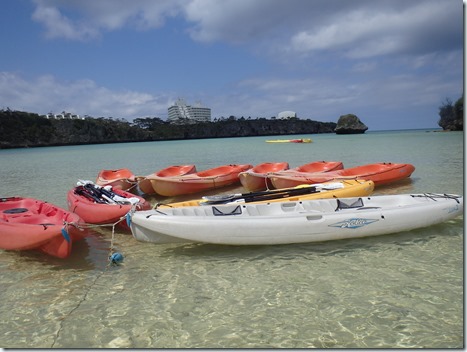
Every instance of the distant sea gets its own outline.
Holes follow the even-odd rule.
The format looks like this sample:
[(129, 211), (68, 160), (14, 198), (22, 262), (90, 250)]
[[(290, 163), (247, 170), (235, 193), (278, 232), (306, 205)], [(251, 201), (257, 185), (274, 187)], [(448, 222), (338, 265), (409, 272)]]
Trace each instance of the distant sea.
[[(129, 234), (106, 227), (98, 228), (84, 241), (76, 243), (70, 258), (62, 260), (47, 257), (39, 253), (0, 251), (1, 293), (0, 347), (7, 348), (378, 348), (464, 348), (463, 216), (451, 221), (424, 229), (383, 236), (309, 244), (240, 247), (199, 244), (170, 244), (160, 245), (138, 242)], [(394, 184), (376, 188), (375, 194), (394, 194), (431, 192), (464, 194), (464, 132), (436, 132), (432, 130), (371, 131), (357, 135), (326, 134), (282, 136), (273, 138), (311, 138), (313, 143), (265, 144), (270, 137), (253, 137), (111, 144), (0, 150), (0, 197), (16, 196), (33, 197), (66, 207), (66, 194), (80, 178), (94, 181), (100, 169), (130, 168), (136, 175), (146, 175), (170, 165), (195, 164), (199, 171), (224, 164), (257, 163), (269, 161), (286, 161), (293, 167), (316, 160), (342, 161), (346, 167), (378, 162), (411, 163), (417, 168), (410, 179)], [(107, 266), (111, 247), (125, 256), (122, 266)], [(151, 195), (151, 204), (192, 198), (187, 196), (169, 199)], [(218, 190), (220, 194), (238, 192), (243, 189), (239, 185)]]

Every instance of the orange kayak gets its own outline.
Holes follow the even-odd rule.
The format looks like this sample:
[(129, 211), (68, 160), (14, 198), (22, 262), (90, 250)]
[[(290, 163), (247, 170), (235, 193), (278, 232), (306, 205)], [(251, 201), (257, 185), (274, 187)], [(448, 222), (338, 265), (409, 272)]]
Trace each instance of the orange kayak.
[(151, 194), (155, 193), (155, 191), (150, 180), (154, 177), (169, 177), (178, 176), (195, 173), (196, 169), (195, 165), (189, 165), (173, 165), (146, 176), (135, 176), (138, 183), (139, 189), (143, 192), (147, 194)]
[(328, 172), (290, 172), (280, 172), (270, 175), (271, 181), (275, 188), (281, 188), (294, 187), (301, 184), (310, 184), (342, 179), (361, 179), (370, 180), (374, 182), (376, 186), (395, 182), (411, 176), (415, 169), (412, 164), (398, 163), (375, 163), (373, 164), (368, 164), (346, 169)]
[(115, 189), (127, 190), (133, 186), (136, 182), (135, 175), (130, 170), (126, 168), (121, 169), (109, 170), (104, 169), (99, 172), (96, 180), (96, 184), (102, 186), (110, 185)]
[(307, 184), (304, 182), (295, 184), (289, 187), (290, 186), (279, 187), (275, 185), (273, 181), (280, 176), (281, 180), (275, 182), (279, 185), (280, 182), (284, 184), (288, 183), (292, 183), (287, 181), (282, 181), (282, 175), (285, 178), (289, 176), (294, 177), (297, 175), (301, 175), (311, 173), (325, 173), (329, 172), (343, 169), (343, 163), (340, 161), (315, 161), (313, 162), (307, 163), (294, 168), (282, 171), (271, 173), (267, 176), (269, 180), (270, 188), (289, 188), (294, 187), (301, 184)]
[(104, 188), (88, 183), (76, 187), (70, 190), (67, 195), (68, 209), (80, 216), (83, 221), (92, 224), (113, 224), (119, 221), (118, 225), (125, 229), (129, 230), (125, 220), (121, 219), (134, 207), (137, 210), (149, 210), (151, 207), (150, 203), (143, 198), (119, 189), (112, 189), (108, 186)]
[(210, 169), (190, 174), (180, 176), (166, 177), (155, 176), (151, 177), (151, 183), (156, 193), (163, 196), (174, 196), (194, 193), (222, 187), (239, 182), (239, 173), (247, 170), (253, 167), (251, 164), (240, 164), (238, 165), (225, 165)]
[(289, 164), (286, 162), (266, 162), (257, 165), (250, 169), (240, 173), (239, 175), (240, 181), (243, 187), (247, 190), (252, 192), (255, 191), (265, 190), (272, 187), (267, 177), (268, 173), (282, 171), (289, 169)]
[(340, 161), (316, 161), (301, 165), (295, 168), (290, 169), (290, 172), (305, 172), (309, 173), (316, 172), (326, 172), (343, 169), (343, 163)]
[(0, 248), (6, 250), (38, 250), (49, 255), (60, 258), (67, 258), (71, 253), (72, 247), (72, 243), (83, 238), (88, 234), (87, 230), (79, 227), (85, 223), (78, 215), (67, 211), (57, 206), (50, 203), (32, 198), (14, 197), (0, 198)]

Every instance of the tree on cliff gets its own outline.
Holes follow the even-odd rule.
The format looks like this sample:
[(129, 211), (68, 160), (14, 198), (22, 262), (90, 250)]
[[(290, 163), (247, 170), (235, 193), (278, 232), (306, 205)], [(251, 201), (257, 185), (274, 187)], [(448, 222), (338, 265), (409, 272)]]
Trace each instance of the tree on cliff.
[(457, 100), (454, 105), (448, 97), (439, 108), (439, 113), (440, 119), (437, 124), (444, 129), (443, 130), (459, 131), (463, 131), (463, 96)]

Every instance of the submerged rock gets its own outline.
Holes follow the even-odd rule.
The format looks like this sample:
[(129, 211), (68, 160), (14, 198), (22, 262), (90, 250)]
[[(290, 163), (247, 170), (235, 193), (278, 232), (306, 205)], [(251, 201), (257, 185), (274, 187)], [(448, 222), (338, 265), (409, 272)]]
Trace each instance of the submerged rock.
[(335, 130), (335, 134), (358, 134), (363, 133), (369, 128), (365, 124), (361, 122), (357, 115), (352, 114), (341, 115), (338, 121)]

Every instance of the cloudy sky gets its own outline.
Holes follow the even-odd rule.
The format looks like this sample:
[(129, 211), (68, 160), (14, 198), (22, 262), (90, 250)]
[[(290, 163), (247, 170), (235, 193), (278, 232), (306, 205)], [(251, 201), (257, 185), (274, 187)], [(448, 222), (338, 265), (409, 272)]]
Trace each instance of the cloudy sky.
[(463, 57), (464, 33), (462, 0), (143, 0), (1, 0), (2, 18), (0, 22), (0, 108), (41, 113), (64, 111), (85, 115), (132, 119), (139, 117), (167, 117), (167, 109), (179, 96), (191, 104), (199, 102), (212, 109), (212, 117), (231, 116), (272, 117), (285, 110), (295, 111), (300, 118), (336, 122), (341, 114), (354, 113), (372, 130), (424, 128), (438, 127), (438, 107), (448, 98), (455, 102), (463, 93)]

